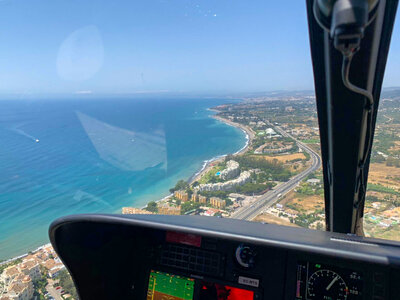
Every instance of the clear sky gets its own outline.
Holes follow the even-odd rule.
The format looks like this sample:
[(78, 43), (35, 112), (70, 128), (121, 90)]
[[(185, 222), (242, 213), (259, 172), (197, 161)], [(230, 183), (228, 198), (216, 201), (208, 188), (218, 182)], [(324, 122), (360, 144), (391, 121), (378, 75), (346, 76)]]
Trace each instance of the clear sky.
[[(305, 0), (295, 0), (290, 2), (258, 0), (247, 1), (223, 0), (201, 1), (179, 0), (108, 0), (0, 0), (0, 94), (11, 93), (67, 93), (149, 93), (153, 92), (218, 93), (253, 92), (283, 89), (313, 89), (313, 82), (306, 17)], [(396, 25), (384, 86), (400, 86), (400, 27)]]

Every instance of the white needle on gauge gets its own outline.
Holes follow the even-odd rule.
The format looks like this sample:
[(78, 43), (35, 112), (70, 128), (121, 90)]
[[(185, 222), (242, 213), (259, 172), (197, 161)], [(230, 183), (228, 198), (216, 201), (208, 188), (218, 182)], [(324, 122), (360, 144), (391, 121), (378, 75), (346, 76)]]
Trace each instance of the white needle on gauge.
[(339, 278), (339, 275), (337, 275), (326, 288), (327, 292)]

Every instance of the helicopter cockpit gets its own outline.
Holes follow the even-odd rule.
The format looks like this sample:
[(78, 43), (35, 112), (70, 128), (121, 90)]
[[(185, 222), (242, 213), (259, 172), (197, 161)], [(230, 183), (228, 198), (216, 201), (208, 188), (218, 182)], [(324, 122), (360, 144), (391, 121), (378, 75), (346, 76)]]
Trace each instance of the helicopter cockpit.
[(64, 217), (54, 221), (49, 230), (50, 239), (55, 249), (72, 275), (81, 299), (199, 300), (208, 299), (246, 300), (255, 299), (372, 299), (400, 299), (400, 242), (363, 237), (364, 206), (372, 142), (383, 79), (398, 1), (393, 0), (307, 0), (307, 12), (320, 133), (325, 199), (326, 231), (317, 231), (231, 219), (194, 216), (132, 215), (76, 215)]

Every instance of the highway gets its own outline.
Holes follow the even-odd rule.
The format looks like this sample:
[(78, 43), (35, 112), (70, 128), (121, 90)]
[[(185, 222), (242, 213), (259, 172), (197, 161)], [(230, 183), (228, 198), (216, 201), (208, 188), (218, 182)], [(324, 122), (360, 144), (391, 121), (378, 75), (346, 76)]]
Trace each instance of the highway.
[(320, 168), (321, 164), (321, 159), (319, 155), (313, 150), (305, 144), (299, 141), (279, 127), (275, 126), (271, 123), (267, 121), (268, 125), (283, 136), (292, 138), (296, 142), (298, 147), (304, 151), (310, 154), (312, 162), (311, 166), (305, 170), (293, 177), (288, 181), (280, 184), (275, 187), (271, 190), (266, 193), (259, 199), (255, 202), (249, 206), (243, 207), (238, 209), (231, 217), (236, 219), (251, 220), (255, 218), (258, 215), (265, 209), (271, 206), (276, 202), (283, 196), (289, 192), (297, 186), (299, 182), (300, 182), (311, 173), (315, 171)]

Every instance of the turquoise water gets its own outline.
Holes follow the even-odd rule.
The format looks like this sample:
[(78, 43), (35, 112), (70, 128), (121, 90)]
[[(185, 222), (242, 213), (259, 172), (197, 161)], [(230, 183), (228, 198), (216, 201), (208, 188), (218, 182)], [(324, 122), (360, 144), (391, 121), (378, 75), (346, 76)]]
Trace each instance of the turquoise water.
[(160, 99), (132, 100), (122, 99), (92, 100), (0, 101), (0, 259), (17, 256), (48, 242), (47, 231), (49, 224), (57, 217), (78, 213), (119, 213), (123, 206), (141, 207), (151, 200), (157, 200), (169, 194), (168, 190), (180, 179), (188, 179), (202, 167), (204, 161), (220, 155), (236, 152), (246, 144), (245, 134), (240, 130), (220, 122), (210, 117), (212, 113), (206, 109), (228, 101), (223, 100), (185, 99)]

